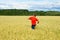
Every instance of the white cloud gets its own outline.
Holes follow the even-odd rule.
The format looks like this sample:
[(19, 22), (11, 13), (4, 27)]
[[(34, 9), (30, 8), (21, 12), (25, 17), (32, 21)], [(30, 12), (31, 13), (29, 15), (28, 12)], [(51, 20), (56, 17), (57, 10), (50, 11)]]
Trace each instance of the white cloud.
[(13, 8), (20, 9), (28, 9), (28, 5), (27, 4), (19, 3), (13, 3), (12, 6), (13, 4)]
[(0, 5), (0, 9), (9, 9), (12, 8), (6, 5)]
[[(33, 0), (34, 1), (30, 0), (25, 0), (27, 1), (23, 0), (3, 0), (5, 1), (0, 1), (0, 8), (4, 8), (2, 9), (7, 8), (5, 9), (10, 8), (15, 9), (13, 8), (20, 9), (34, 9), (32, 10), (38, 9), (38, 11), (40, 6), (41, 10), (45, 8), (49, 8), (48, 9), (55, 7), (60, 7), (60, 0), (37, 0), (39, 1)], [(2, 3), (2, 4), (1, 5), (1, 3)]]
[[(0, 5), (4, 10), (5, 7), (6, 9), (8, 5), (9, 9), (10, 7), (14, 9), (14, 8), (19, 9), (27, 9), (28, 7), (28, 5), (23, 3), (21, 3), (14, 1), (15, 2), (11, 1), (6, 2), (8, 1), (4, 2), (1, 2)], [(2, 5), (3, 5), (3, 6), (2, 7)]]

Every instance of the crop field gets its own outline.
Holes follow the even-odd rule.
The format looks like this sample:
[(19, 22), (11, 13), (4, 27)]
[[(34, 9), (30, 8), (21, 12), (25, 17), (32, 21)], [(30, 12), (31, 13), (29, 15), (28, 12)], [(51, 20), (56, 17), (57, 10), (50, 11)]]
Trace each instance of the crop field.
[(37, 17), (39, 20), (39, 24), (37, 24), (35, 30), (32, 30), (31, 27), (31, 23), (29, 19), (28, 21), (29, 16), (0, 16), (0, 40), (60, 40), (60, 16), (37, 16)]

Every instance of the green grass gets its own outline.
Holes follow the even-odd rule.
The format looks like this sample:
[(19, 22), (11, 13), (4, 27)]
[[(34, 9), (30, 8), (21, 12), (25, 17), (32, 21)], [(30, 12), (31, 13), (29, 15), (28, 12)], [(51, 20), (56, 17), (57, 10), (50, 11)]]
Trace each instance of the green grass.
[(60, 16), (38, 16), (40, 23), (36, 25), (36, 29), (34, 30), (31, 29), (31, 24), (29, 20), (28, 21), (29, 16), (0, 16), (0, 40), (60, 40)]

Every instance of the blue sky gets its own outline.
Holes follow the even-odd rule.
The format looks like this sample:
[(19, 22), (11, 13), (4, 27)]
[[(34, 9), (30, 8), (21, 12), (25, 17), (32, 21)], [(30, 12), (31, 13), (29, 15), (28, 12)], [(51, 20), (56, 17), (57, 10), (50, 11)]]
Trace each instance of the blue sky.
[(22, 9), (35, 10), (42, 10), (46, 11), (49, 10), (60, 11), (60, 0), (0, 0), (0, 9)]

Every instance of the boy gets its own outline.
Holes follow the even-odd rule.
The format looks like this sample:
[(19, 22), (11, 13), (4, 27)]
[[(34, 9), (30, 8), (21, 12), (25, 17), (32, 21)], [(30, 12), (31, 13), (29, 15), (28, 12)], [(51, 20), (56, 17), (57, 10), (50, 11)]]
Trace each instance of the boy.
[(38, 18), (37, 20), (35, 13), (33, 16), (29, 17), (29, 20), (31, 20), (32, 25), (31, 23), (32, 27), (31, 25), (32, 29), (35, 29), (36, 24), (39, 23)]

